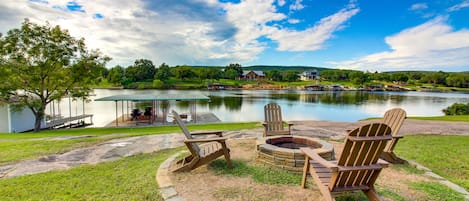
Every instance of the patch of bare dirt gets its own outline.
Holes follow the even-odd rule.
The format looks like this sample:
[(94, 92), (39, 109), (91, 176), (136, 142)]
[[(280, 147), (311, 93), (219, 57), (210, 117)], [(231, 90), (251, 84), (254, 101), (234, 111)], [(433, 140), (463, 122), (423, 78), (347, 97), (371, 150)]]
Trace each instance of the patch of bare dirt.
[[(321, 194), (310, 178), (308, 180), (309, 184), (307, 188), (303, 189), (300, 185), (296, 186), (282, 185), (272, 185), (256, 183), (249, 177), (244, 178), (227, 175), (218, 175), (213, 171), (208, 169), (206, 165), (190, 172), (186, 173), (174, 173), (170, 174), (171, 179), (178, 193), (187, 200), (202, 200), (206, 201), (219, 200), (231, 200), (235, 201), (242, 200), (297, 200), (301, 201), (314, 200), (322, 200)], [(409, 185), (410, 182), (432, 180), (423, 175), (407, 173), (407, 171), (391, 167), (383, 170), (377, 181), (376, 186), (380, 189), (385, 189), (407, 200), (425, 200), (429, 198), (423, 193), (412, 189)], [(255, 139), (235, 139), (227, 141), (231, 151), (232, 160), (243, 160), (251, 163), (255, 163)], [(343, 143), (337, 142), (331, 142), (334, 146), (337, 157), (342, 151)], [(383, 198), (386, 200), (393, 200), (390, 198)]]

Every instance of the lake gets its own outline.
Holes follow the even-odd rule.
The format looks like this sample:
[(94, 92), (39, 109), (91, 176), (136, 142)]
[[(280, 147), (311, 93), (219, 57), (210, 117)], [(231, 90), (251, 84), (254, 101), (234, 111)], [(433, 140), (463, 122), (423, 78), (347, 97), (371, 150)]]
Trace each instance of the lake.
[[(469, 93), (406, 92), (368, 92), (346, 91), (339, 92), (319, 91), (277, 90), (232, 90), (218, 91), (196, 90), (160, 90), (94, 89), (95, 96), (90, 97), (91, 101), (83, 105), (82, 101), (71, 101), (70, 108), (68, 99), (64, 99), (60, 104), (60, 114), (67, 117), (71, 111), (72, 115), (83, 114), (83, 108), (86, 114), (93, 114), (94, 127), (103, 127), (114, 120), (116, 107), (114, 102), (94, 101), (95, 99), (112, 95), (127, 94), (176, 94), (180, 93), (189, 94), (200, 94), (210, 97), (210, 101), (197, 101), (197, 112), (213, 112), (222, 122), (234, 122), (263, 121), (264, 115), (263, 108), (265, 104), (274, 102), (282, 106), (283, 120), (326, 120), (351, 122), (370, 117), (381, 117), (387, 109), (401, 107), (407, 111), (408, 116), (439, 116), (444, 115), (441, 110), (457, 102), (469, 103)], [(172, 101), (170, 105), (170, 110), (174, 109), (180, 113), (189, 112), (189, 103), (181, 101)], [(138, 103), (137, 107), (144, 108), (144, 103)], [(57, 113), (59, 109), (55, 103), (54, 107)], [(119, 104), (119, 116), (121, 113), (121, 105)], [(126, 111), (127, 104), (123, 104)], [(50, 112), (50, 108), (45, 111)]]

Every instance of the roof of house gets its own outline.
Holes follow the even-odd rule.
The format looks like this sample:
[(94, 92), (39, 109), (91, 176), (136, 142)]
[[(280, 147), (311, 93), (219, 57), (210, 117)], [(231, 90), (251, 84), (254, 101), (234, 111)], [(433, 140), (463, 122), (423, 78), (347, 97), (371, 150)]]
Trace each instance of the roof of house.
[(150, 101), (177, 100), (210, 100), (210, 98), (206, 96), (199, 94), (141, 94), (139, 95), (117, 95), (111, 96), (95, 99), (95, 101)]
[(248, 73), (253, 72), (257, 75), (260, 76), (265, 76), (264, 72), (262, 71), (254, 71), (250, 70), (252, 71), (243, 72), (243, 76), (246, 76)]

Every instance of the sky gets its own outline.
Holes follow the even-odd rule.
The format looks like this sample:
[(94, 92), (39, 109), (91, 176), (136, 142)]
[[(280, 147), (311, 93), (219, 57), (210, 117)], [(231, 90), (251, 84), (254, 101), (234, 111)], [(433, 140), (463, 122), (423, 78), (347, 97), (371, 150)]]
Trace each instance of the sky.
[(149, 59), (157, 66), (163, 63), (173, 66), (180, 65), (225, 66), (231, 63), (238, 63), (243, 66), (260, 65), (307, 66), (376, 71), (414, 70), (447, 71), (469, 71), (469, 0), (434, 0), (430, 1), (400, 0), (206, 0), (79, 0), (72, 1), (61, 0), (2, 0), (0, 7), (0, 32), (4, 34), (10, 29), (19, 28), (25, 18), (29, 18), (32, 22), (44, 25), (48, 22), (68, 30), (73, 37), (84, 37), (88, 49), (99, 49), (103, 54), (112, 58), (107, 67), (118, 65), (128, 66), (138, 59)]

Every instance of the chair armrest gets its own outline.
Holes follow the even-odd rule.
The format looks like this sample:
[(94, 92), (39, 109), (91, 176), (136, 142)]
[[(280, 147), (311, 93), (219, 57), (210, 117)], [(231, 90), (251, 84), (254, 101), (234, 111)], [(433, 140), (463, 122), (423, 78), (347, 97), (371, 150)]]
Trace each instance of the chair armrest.
[(399, 139), (405, 137), (402, 135), (395, 135), (397, 136), (392, 136), (392, 138), (394, 138)]
[(209, 138), (193, 139), (187, 139), (183, 141), (186, 143), (190, 143), (207, 142), (212, 142), (216, 141), (221, 142), (225, 141), (228, 139), (225, 137), (219, 137), (215, 138)]
[(338, 167), (337, 165), (330, 162), (326, 160), (317, 154), (313, 149), (309, 148), (300, 148), (301, 151), (307, 156), (312, 159), (316, 162), (320, 163), (320, 164), (329, 169), (330, 169), (335, 172), (338, 171)]
[(294, 124), (290, 122), (283, 122), (287, 124), (288, 124), (289, 127), (293, 126)]
[(220, 136), (218, 137), (222, 137), (222, 135), (223, 131), (201, 131), (199, 132), (192, 132), (189, 134), (194, 135), (210, 135), (212, 134)]
[(261, 123), (265, 128), (267, 126), (267, 122), (263, 121), (265, 122), (261, 122)]
[(389, 166), (389, 162), (386, 161), (381, 159), (380, 157), (377, 163), (383, 167), (383, 168), (387, 168)]

